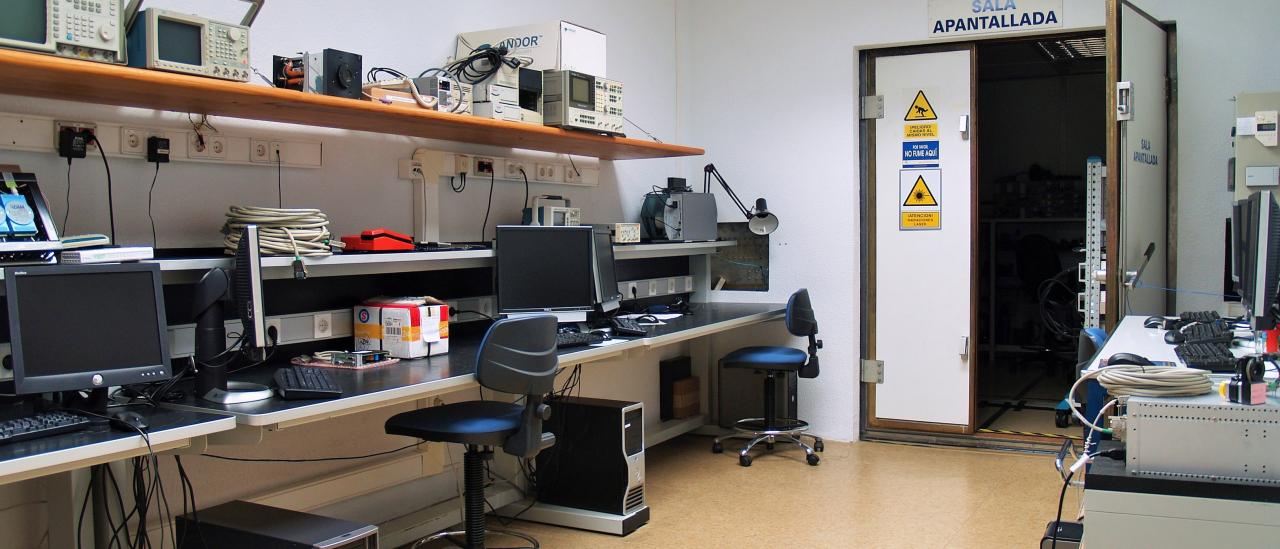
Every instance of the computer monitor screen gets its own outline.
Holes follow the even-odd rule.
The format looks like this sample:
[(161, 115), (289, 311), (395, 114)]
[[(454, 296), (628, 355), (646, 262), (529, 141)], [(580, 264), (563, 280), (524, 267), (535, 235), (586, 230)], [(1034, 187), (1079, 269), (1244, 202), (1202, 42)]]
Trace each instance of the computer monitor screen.
[(110, 386), (163, 380), (170, 378), (169, 347), (160, 271), (157, 264), (129, 264), (77, 265), (4, 268), (7, 295), (15, 391), (20, 394), (96, 389)]
[(262, 282), (259, 229), (256, 225), (249, 225), (242, 228), (236, 246), (232, 276), (232, 296), (241, 324), (245, 347), (256, 349), (264, 349), (271, 343), (266, 332), (263, 289)]
[(203, 61), (202, 50), (202, 39), (201, 35), (204, 30), (203, 26), (163, 17), (157, 17), (157, 48), (158, 56), (161, 60), (191, 65), (202, 65)]
[(618, 308), (622, 296), (619, 291), (615, 273), (614, 256), (612, 242), (612, 238), (608, 229), (604, 227), (594, 228), (593, 235), (593, 242), (595, 302), (600, 305), (602, 311), (608, 312)]
[(1277, 285), (1280, 280), (1280, 210), (1271, 191), (1260, 191), (1250, 195), (1245, 206), (1241, 250), (1243, 255), (1241, 263), (1240, 282), (1242, 301), (1249, 313), (1252, 327), (1256, 330), (1268, 330), (1276, 327), (1276, 313)]
[(13, 0), (5, 4), (5, 16), (0, 18), (0, 40), (8, 40), (20, 43), (26, 43), (40, 45), (45, 43), (47, 34), (48, 6), (46, 0)]
[(590, 310), (594, 306), (593, 231), (591, 226), (559, 227), (497, 226), (495, 247), (498, 309), (501, 313)]

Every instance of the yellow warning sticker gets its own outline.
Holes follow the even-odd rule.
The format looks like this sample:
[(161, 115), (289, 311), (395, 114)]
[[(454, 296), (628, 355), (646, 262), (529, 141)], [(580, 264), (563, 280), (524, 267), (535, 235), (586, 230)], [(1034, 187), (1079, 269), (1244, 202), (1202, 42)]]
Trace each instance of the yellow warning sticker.
[(938, 123), (919, 123), (915, 124), (904, 124), (904, 138), (908, 139), (927, 138), (934, 138), (938, 137)]
[(920, 90), (916, 95), (904, 118), (905, 122), (906, 121), (937, 120), (937, 116), (933, 108), (922, 90)]
[(907, 230), (936, 229), (940, 229), (940, 211), (934, 211), (932, 212), (901, 212), (900, 229)]
[(938, 206), (938, 202), (928, 187), (923, 175), (919, 175), (908, 194), (906, 199), (903, 204), (905, 206)]
[(899, 196), (900, 230), (941, 230), (941, 204), (943, 197), (942, 193), (941, 168), (905, 168), (900, 171), (900, 192)]

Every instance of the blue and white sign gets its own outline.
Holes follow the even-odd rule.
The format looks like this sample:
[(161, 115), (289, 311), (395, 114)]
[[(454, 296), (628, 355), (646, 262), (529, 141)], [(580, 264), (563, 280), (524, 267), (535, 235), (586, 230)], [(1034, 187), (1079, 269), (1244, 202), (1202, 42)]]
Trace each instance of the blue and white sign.
[(939, 141), (935, 140), (929, 141), (904, 141), (902, 144), (902, 158), (904, 162), (919, 162), (923, 161), (936, 162), (940, 159)]
[(1019, 32), (1062, 27), (1062, 0), (928, 0), (928, 12), (931, 38), (938, 38), (962, 35)]

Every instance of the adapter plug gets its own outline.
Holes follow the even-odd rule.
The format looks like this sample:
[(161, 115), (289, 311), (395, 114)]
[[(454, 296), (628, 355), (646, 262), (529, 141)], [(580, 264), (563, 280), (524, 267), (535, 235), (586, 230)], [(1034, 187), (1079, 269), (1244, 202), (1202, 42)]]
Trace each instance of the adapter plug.
[(147, 139), (146, 145), (147, 145), (146, 157), (148, 162), (159, 163), (166, 163), (170, 162), (170, 139), (162, 137), (152, 136)]
[(60, 157), (71, 159), (85, 158), (87, 155), (87, 148), (92, 135), (90, 130), (67, 127), (63, 127), (59, 132), (58, 141), (58, 153)]

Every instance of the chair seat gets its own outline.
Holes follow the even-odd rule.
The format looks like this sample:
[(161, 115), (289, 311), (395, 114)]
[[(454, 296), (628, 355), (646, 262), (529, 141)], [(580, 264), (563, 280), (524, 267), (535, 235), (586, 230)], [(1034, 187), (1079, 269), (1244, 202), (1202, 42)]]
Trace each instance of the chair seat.
[(384, 428), (388, 434), (408, 436), (428, 441), (475, 445), (500, 446), (519, 429), (523, 405), (493, 401), (467, 401), (458, 403), (432, 407), (398, 414), (388, 419)]
[(744, 347), (732, 352), (721, 359), (721, 364), (728, 368), (748, 368), (758, 370), (789, 371), (796, 371), (807, 362), (808, 354), (804, 351), (787, 347), (773, 346)]

